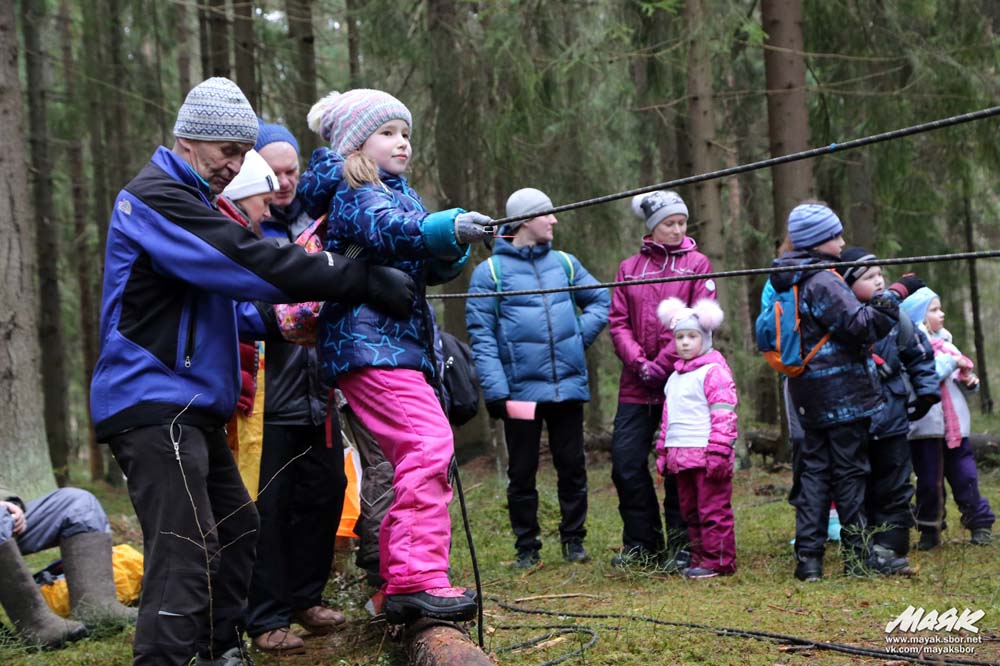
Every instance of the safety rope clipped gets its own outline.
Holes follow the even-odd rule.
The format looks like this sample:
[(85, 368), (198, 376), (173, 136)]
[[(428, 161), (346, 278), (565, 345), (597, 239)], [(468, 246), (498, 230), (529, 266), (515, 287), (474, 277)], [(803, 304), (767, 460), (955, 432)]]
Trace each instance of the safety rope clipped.
[(815, 148), (799, 152), (683, 178), (610, 194), (577, 202), (554, 207), (549, 210), (498, 219), (493, 222), (498, 228), (504, 224), (577, 209), (618, 200), (653, 191), (674, 188), (753, 171), (820, 156), (835, 153), (984, 119), (1000, 115), (1000, 105), (976, 111), (953, 116), (887, 132)]
[(1000, 250), (984, 250), (970, 252), (928, 255), (849, 262), (829, 262), (790, 266), (774, 266), (763, 268), (739, 269), (706, 273), (678, 275), (663, 277), (600, 283), (585, 285), (571, 285), (549, 288), (525, 290), (427, 294), (427, 299), (463, 299), (548, 294), (562, 292), (570, 292), (617, 287), (628, 287), (648, 284), (749, 276), (793, 272), (801, 272), (843, 268), (932, 263), (968, 260), (996, 258), (1000, 257)]

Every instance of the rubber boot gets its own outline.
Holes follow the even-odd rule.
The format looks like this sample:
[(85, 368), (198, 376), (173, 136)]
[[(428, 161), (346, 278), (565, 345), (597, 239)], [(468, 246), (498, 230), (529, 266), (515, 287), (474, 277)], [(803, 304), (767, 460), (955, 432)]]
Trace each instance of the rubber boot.
[(74, 621), (63, 619), (52, 612), (41, 595), (32, 576), (23, 560), (16, 543), (12, 538), (0, 545), (0, 603), (22, 639), (31, 644), (46, 648), (57, 648), (68, 642), (78, 640), (86, 635), (87, 631), (84, 625)]
[(135, 624), (139, 610), (122, 605), (118, 600), (113, 571), (111, 534), (102, 532), (85, 532), (62, 540), (60, 545), (63, 558), (63, 567), (69, 590), (71, 611), (73, 617), (90, 626), (103, 624), (114, 625)]

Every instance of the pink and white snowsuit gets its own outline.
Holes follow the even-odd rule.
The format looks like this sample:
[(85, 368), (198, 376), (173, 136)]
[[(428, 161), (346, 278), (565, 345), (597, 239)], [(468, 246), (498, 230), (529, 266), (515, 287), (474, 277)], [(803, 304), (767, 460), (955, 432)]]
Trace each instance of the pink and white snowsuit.
[(731, 503), (733, 465), (735, 457), (734, 443), (737, 436), (737, 393), (731, 370), (722, 354), (715, 349), (688, 361), (678, 360), (666, 385), (660, 435), (656, 446), (658, 470), (662, 473), (669, 472), (677, 475), (681, 509), (687, 523), (691, 543), (692, 567), (701, 567), (721, 573), (732, 573), (735, 569), (735, 544), (734, 521)]

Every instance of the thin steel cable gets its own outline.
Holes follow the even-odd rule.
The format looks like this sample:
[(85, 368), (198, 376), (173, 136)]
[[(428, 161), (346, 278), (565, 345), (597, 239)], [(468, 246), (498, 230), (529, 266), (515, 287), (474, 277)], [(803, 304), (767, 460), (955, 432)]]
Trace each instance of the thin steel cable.
[(937, 655), (925, 657), (921, 655), (910, 655), (905, 653), (889, 652), (838, 643), (817, 641), (795, 636), (757, 630), (750, 630), (720, 627), (702, 624), (665, 620), (641, 615), (610, 613), (586, 613), (527, 608), (508, 603), (491, 596), (489, 600), (506, 610), (530, 615), (553, 616), (562, 618), (602, 619), (637, 621), (664, 626), (709, 631), (723, 637), (738, 637), (766, 641), (776, 641), (788, 644), (878, 659), (904, 660), (917, 664), (968, 666), (1000, 666), (1000, 662), (953, 658)]
[(853, 149), (860, 147), (966, 123), (1000, 115), (1000, 105), (973, 112), (966, 113), (840, 143), (832, 143), (828, 145), (769, 159), (660, 183), (610, 194), (569, 204), (554, 207), (548, 210), (497, 219), (494, 223), (498, 226), (543, 215), (559, 213), (618, 200), (633, 196), (658, 190), (674, 188), (744, 173), (796, 161)]
[(979, 251), (933, 255), (928, 255), (849, 262), (830, 262), (791, 266), (775, 266), (763, 268), (739, 269), (706, 273), (599, 283), (588, 285), (572, 285), (550, 288), (526, 290), (428, 294), (427, 299), (460, 299), (549, 294), (563, 292), (571, 292), (618, 287), (625, 287), (648, 284), (759, 275), (768, 275), (777, 273), (810, 271), (861, 266), (865, 267), (907, 264), (919, 264), (993, 258), (1000, 257), (1000, 250), (985, 250)]

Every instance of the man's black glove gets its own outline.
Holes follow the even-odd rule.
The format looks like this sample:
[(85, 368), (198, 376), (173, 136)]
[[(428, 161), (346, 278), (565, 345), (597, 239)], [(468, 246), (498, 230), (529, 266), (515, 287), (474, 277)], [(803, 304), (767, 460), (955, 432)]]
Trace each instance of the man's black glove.
[(905, 299), (921, 288), (926, 286), (925, 282), (914, 273), (909, 273), (902, 276), (895, 282), (889, 286), (889, 289), (899, 295), (900, 299)]
[(374, 265), (367, 265), (367, 294), (366, 303), (395, 319), (405, 319), (412, 315), (416, 290), (416, 285), (413, 279), (403, 271), (390, 267)]
[(486, 402), (486, 408), (490, 417), (494, 419), (502, 419), (507, 416), (506, 403), (506, 399)]
[(907, 408), (908, 421), (917, 421), (924, 417), (933, 406), (940, 400), (937, 396), (929, 395), (919, 396), (914, 400), (908, 403)]

